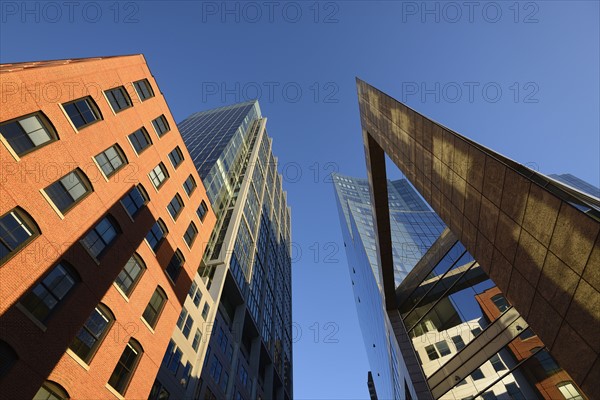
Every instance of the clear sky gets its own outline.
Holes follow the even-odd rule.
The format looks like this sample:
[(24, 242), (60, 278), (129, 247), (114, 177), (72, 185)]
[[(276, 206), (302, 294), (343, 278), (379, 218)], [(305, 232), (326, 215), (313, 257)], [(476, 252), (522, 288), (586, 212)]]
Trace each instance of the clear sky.
[(177, 121), (197, 111), (258, 97), (280, 164), (292, 212), (294, 250), (293, 281), (293, 317), (296, 335), (294, 349), (294, 390), (296, 399), (366, 399), (368, 365), (359, 329), (329, 173), (336, 171), (349, 175), (366, 176), (354, 77), (363, 79), (433, 119), (513, 159), (545, 173), (569, 172), (599, 187), (600, 176), (599, 75), (599, 1), (469, 2), (401, 1), (268, 2), (175, 1), (127, 2), (35, 2), (5, 1), (1, 3), (0, 58), (1, 63), (38, 60), (143, 53)]

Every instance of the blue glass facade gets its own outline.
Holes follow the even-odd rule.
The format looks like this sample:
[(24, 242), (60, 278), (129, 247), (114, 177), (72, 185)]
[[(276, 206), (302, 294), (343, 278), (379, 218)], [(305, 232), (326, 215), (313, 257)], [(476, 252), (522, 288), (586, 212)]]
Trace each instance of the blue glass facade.
[(200, 281), (216, 296), (215, 301), (218, 305), (197, 392), (198, 398), (275, 399), (292, 399), (291, 231), (291, 215), (282, 186), (282, 177), (277, 171), (277, 160), (272, 153), (272, 141), (266, 132), (266, 119), (262, 118), (258, 101), (253, 101), (194, 114), (180, 123), (178, 127), (203, 180), (217, 218), (216, 224), (199, 271)]
[[(377, 395), (381, 399), (404, 399), (405, 387), (404, 378), (409, 375), (403, 359), (397, 356), (400, 352), (389, 321), (384, 309), (379, 281), (379, 271), (368, 180), (334, 174), (333, 181), (344, 242), (353, 288), (359, 321)], [(445, 228), (444, 224), (422, 199), (407, 181), (403, 179), (388, 182), (388, 196), (389, 200), (395, 277), (396, 285), (400, 284)], [(414, 391), (409, 384), (412, 397), (416, 398)]]
[(600, 199), (600, 188), (597, 187), (571, 174), (565, 173), (567, 174), (550, 174), (547, 176), (562, 183), (572, 187)]

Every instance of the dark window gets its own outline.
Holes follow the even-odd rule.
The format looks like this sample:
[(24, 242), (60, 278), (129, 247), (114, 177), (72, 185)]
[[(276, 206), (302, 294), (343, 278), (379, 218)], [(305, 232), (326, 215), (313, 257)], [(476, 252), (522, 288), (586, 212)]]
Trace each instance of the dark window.
[(94, 157), (99, 166), (102, 171), (107, 178), (111, 176), (115, 173), (127, 163), (126, 159), (118, 145), (113, 145), (107, 149)]
[(106, 216), (93, 228), (91, 229), (81, 241), (84, 247), (97, 259), (101, 254), (116, 238), (118, 232), (116, 227), (116, 223), (112, 222), (110, 217)]
[(184, 306), (181, 311), (176, 324), (177, 326), (181, 331), (182, 327), (183, 329), (184, 323), (188, 315), (188, 313), (187, 308), (186, 310)]
[(188, 315), (185, 322), (182, 332), (186, 338), (189, 338), (189, 335), (194, 322), (192, 317), (190, 316), (192, 315)]
[(182, 268), (184, 261), (184, 257), (178, 249), (173, 255), (165, 271), (174, 284), (177, 279)]
[(574, 382), (563, 382), (556, 386), (557, 387), (566, 400), (584, 400), (584, 399), (583, 395), (579, 392), (573, 383)]
[(150, 84), (147, 79), (144, 79), (134, 82), (134, 86), (137, 93), (141, 100), (142, 101), (144, 101), (150, 98), (154, 97), (154, 93)]
[(496, 354), (490, 358), (490, 361), (495, 370), (496, 371), (500, 371), (508, 369), (506, 367), (500, 358), (498, 354)]
[(484, 378), (484, 374), (482, 372), (480, 368), (478, 368), (470, 375), (473, 380), (479, 380)]
[(141, 154), (144, 150), (152, 144), (151, 140), (145, 128), (141, 128), (128, 136), (130, 142), (137, 154)]
[(505, 297), (501, 294), (498, 294), (494, 296), (491, 299), (494, 303), (500, 312), (503, 312), (511, 306), (509, 304)]
[(208, 210), (208, 208), (205, 201), (203, 199), (197, 211), (197, 214), (200, 220), (200, 221), (204, 221), (205, 218)]
[(153, 328), (155, 327), (161, 313), (164, 307), (167, 297), (164, 291), (159, 287), (157, 287), (144, 311), (142, 316), (147, 323)]
[(184, 239), (187, 245), (191, 248), (195, 240), (198, 233), (198, 231), (194, 223), (192, 222), (191, 222), (186, 230), (184, 234)]
[(168, 400), (170, 396), (170, 394), (157, 379), (154, 383), (153, 385), (149, 396), (149, 400)]
[(184, 189), (189, 198), (191, 195), (196, 188), (197, 186), (196, 182), (192, 175), (190, 175), (183, 184)]
[(46, 321), (53, 310), (63, 301), (79, 279), (71, 267), (62, 261), (54, 267), (44, 278), (41, 282), (36, 285), (30, 292), (26, 294), (20, 302), (29, 313), (42, 322)]
[(434, 360), (439, 358), (439, 355), (433, 345), (429, 345), (425, 347), (425, 349), (430, 360)]
[(204, 320), (206, 320), (210, 310), (210, 307), (208, 303), (205, 303), (202, 311), (201, 315)]
[[(547, 350), (544, 349), (536, 353), (534, 357), (538, 360), (546, 375), (546, 376), (550, 376), (560, 371), (561, 369)], [(534, 354), (540, 347), (536, 347), (530, 351)]]
[(70, 345), (70, 349), (75, 353), (83, 360), (89, 364), (95, 353), (105, 337), (114, 321), (114, 316), (110, 310), (105, 306), (100, 304), (92, 313), (81, 329), (79, 331)]
[(481, 328), (477, 327), (473, 329), (471, 329), (471, 331), (472, 335), (476, 337), (478, 335), (482, 332)]
[(176, 375), (180, 365), (181, 364), (182, 352), (179, 348), (175, 348), (175, 350), (171, 358), (168, 366), (168, 370), (175, 375)]
[(33, 221), (24, 211), (19, 208), (15, 208), (0, 217), (0, 265), (6, 261), (20, 249), (40, 234), (40, 232)]
[(7, 375), (19, 358), (17, 354), (13, 348), (9, 344), (2, 340), (0, 340), (0, 379)]
[(176, 194), (167, 206), (167, 209), (174, 220), (177, 220), (184, 206), (183, 200), (179, 194)]
[(34, 396), (33, 399), (36, 400), (64, 400), (71, 399), (69, 395), (63, 387), (54, 382), (50, 381), (46, 381)]
[(185, 388), (187, 388), (190, 379), (191, 371), (192, 367), (189, 361), (187, 361), (184, 369), (182, 373), (181, 385)]
[(461, 336), (453, 336), (451, 338), (456, 347), (457, 351), (459, 351), (466, 346)]
[(522, 340), (526, 340), (532, 337), (536, 336), (534, 332), (529, 328), (528, 328), (520, 334), (519, 337)]
[(63, 105), (63, 107), (74, 126), (79, 130), (103, 118), (102, 117), (94, 101), (88, 96)]
[(131, 100), (126, 90), (123, 86), (121, 86), (116, 88), (105, 91), (105, 94), (114, 112), (117, 113), (132, 106)]
[(202, 338), (202, 334), (200, 330), (201, 329), (197, 329), (193, 339), (192, 346), (195, 351), (198, 351), (199, 345)]
[(441, 356), (444, 356), (450, 354), (451, 352), (447, 343), (445, 340), (442, 340), (442, 341), (435, 343), (435, 346), (439, 352)]
[(108, 384), (121, 394), (124, 395), (128, 385), (143, 353), (143, 350), (140, 344), (134, 339), (130, 339), (123, 352), (108, 382)]
[(215, 354), (213, 354), (213, 356), (209, 371), (210, 376), (213, 377), (214, 381), (217, 383), (219, 382), (222, 370), (222, 365)]
[(149, 200), (148, 194), (140, 183), (131, 190), (121, 199), (121, 203), (132, 218), (135, 217), (140, 210)]
[(152, 227), (149, 232), (146, 236), (146, 239), (151, 248), (156, 252), (162, 241), (168, 232), (168, 230), (160, 218)]
[(172, 356), (175, 345), (174, 341), (171, 339), (169, 343), (161, 364), (162, 366), (167, 367), (169, 363)]
[(161, 137), (165, 134), (170, 130), (169, 124), (164, 115), (162, 115), (152, 121), (152, 124), (158, 136)]
[(162, 185), (169, 177), (169, 175), (163, 163), (161, 162), (149, 173), (149, 177), (155, 188), (159, 189)]
[(42, 113), (39, 112), (32, 115), (22, 117), (0, 124), (0, 132), (10, 145), (14, 152), (21, 156), (33, 150), (58, 139), (55, 131)]
[(177, 147), (171, 151), (168, 155), (173, 167), (176, 169), (182, 163), (184, 158), (182, 152), (179, 147)]
[(127, 262), (115, 280), (115, 284), (118, 286), (125, 295), (129, 296), (130, 294), (141, 277), (146, 267), (144, 263), (141, 258), (135, 253)]
[(484, 393), (480, 396), (484, 399), (482, 400), (497, 400), (497, 398), (493, 392), (494, 391), (489, 391)]
[[(223, 376), (222, 377), (220, 386), (223, 392), (225, 393), (227, 389), (227, 387), (229, 380), (229, 375), (227, 372), (223, 372)], [(258, 398), (260, 398), (259, 396)]]
[(85, 197), (87, 194), (91, 192), (91, 186), (81, 171), (75, 170), (60, 179), (44, 189), (48, 196), (58, 209), (64, 214)]
[(507, 390), (508, 394), (512, 400), (526, 400), (519, 388), (515, 383), (509, 383), (505, 385)]

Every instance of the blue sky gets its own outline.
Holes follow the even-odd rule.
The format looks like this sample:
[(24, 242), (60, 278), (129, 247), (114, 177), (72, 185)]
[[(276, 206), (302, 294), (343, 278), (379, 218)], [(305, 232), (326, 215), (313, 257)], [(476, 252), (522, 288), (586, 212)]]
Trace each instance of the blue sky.
[(310, 2), (118, 2), (80, 2), (71, 10), (62, 2), (1, 2), (0, 62), (8, 62), (143, 53), (178, 122), (193, 112), (258, 97), (281, 167), (292, 213), (293, 237), (296, 250), (293, 277), (293, 316), (296, 335), (294, 351), (294, 386), (296, 399), (368, 399), (366, 380), (368, 366), (357, 320), (332, 187), (327, 175), (335, 170), (347, 175), (366, 176), (355, 85), (356, 75), (435, 120), (519, 162), (545, 173), (569, 172), (598, 186), (600, 181), (599, 70), (599, 3), (595, 1), (474, 2), (471, 10), (461, 2), (360, 1)]

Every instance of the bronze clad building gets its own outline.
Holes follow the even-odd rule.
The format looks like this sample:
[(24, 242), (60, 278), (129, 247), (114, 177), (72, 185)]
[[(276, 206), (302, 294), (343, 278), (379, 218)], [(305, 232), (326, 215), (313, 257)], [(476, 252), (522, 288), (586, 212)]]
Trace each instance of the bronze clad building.
[(394, 280), (386, 181), (385, 154), (393, 161), (447, 225), (450, 230), (505, 295), (518, 313), (513, 316), (513, 322), (523, 318), (544, 343), (552, 355), (591, 399), (600, 397), (597, 384), (600, 380), (600, 244), (600, 203), (598, 199), (571, 189), (472, 141), (432, 121), (362, 81), (357, 80), (361, 120), (378, 242), (378, 250), (385, 296), (385, 304), (393, 324), (400, 325)]

